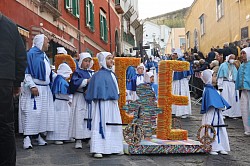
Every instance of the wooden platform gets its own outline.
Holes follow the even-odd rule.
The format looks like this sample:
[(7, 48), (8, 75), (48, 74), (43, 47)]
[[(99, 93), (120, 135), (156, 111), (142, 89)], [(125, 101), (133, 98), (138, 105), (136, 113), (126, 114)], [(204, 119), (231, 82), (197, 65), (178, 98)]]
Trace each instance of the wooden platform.
[(205, 147), (198, 141), (195, 141), (190, 139), (186, 140), (163, 140), (157, 139), (154, 135), (153, 137), (150, 141), (146, 140), (142, 140), (139, 145), (128, 145), (125, 141), (123, 145), (125, 154), (172, 154), (177, 153), (181, 154), (196, 153), (205, 153), (210, 152), (203, 148)]

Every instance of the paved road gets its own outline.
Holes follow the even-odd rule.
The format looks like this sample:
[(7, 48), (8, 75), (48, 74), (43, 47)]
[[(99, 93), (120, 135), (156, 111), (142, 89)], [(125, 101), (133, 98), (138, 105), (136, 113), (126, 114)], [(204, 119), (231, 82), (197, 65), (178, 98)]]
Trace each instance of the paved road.
[[(108, 155), (101, 159), (97, 159), (93, 158), (89, 152), (89, 148), (85, 144), (82, 150), (74, 149), (74, 143), (69, 143), (62, 145), (55, 145), (51, 143), (48, 145), (43, 147), (39, 146), (34, 146), (32, 150), (26, 150), (22, 149), (22, 136), (17, 135), (17, 166), (62, 166), (66, 165), (71, 166), (137, 166), (166, 166), (164, 165), (173, 166), (245, 166), (250, 165), (250, 137), (244, 136), (243, 133), (243, 127), (241, 119), (226, 119), (225, 122), (229, 125), (227, 129), (229, 135), (231, 151), (228, 155), (222, 155), (214, 156), (207, 154), (182, 154), (160, 155), (125, 155), (121, 156), (113, 155)], [(189, 138), (196, 140), (197, 131), (201, 123), (201, 116), (199, 112), (200, 105), (192, 105), (193, 115), (185, 120), (181, 119), (183, 128), (189, 130)]]

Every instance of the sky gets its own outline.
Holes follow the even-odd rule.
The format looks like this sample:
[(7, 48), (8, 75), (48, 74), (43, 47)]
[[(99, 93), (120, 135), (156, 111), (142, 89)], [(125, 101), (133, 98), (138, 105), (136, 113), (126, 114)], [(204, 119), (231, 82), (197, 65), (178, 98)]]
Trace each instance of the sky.
[(194, 0), (138, 0), (139, 15), (139, 19), (143, 19), (163, 14), (170, 12), (187, 7), (191, 6), (191, 5)]

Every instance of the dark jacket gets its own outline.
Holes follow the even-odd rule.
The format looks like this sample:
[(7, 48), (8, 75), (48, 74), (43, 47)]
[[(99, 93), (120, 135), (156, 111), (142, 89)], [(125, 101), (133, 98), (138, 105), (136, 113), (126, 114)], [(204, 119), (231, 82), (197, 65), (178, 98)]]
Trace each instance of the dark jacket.
[(18, 31), (18, 29), (15, 23), (14, 23), (8, 18), (0, 13), (0, 66), (0, 84), (2, 79), (2, 81), (4, 81), (8, 80), (12, 82), (13, 82), (14, 86), (19, 87), (24, 78), (24, 74), (26, 67), (27, 64), (26, 59), (26, 51), (21, 37)]

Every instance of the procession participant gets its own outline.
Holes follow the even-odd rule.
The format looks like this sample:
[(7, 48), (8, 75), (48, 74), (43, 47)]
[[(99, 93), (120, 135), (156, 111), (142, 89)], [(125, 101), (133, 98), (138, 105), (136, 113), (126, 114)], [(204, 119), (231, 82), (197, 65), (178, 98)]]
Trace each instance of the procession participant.
[(75, 70), (72, 76), (70, 83), (70, 93), (73, 94), (72, 109), (72, 113), (70, 131), (70, 136), (76, 139), (75, 148), (77, 149), (81, 149), (82, 147), (82, 140), (85, 139), (89, 140), (91, 136), (91, 118), (92, 120), (91, 104), (88, 104), (85, 99), (86, 91), (89, 82), (91, 78), (94, 73), (94, 71), (90, 69), (93, 65), (93, 61), (91, 56), (88, 52), (83, 52), (79, 54), (79, 59), (80, 57), (78, 64), (79, 68)]
[(237, 76), (237, 70), (234, 64), (235, 55), (231, 54), (227, 56), (225, 62), (220, 65), (217, 76), (217, 80), (218, 90), (220, 91), (220, 95), (232, 106), (231, 108), (222, 112), (223, 116), (231, 117), (232, 118), (236, 118), (241, 117), (240, 103), (239, 96), (239, 91), (237, 90), (235, 90), (235, 83)]
[(63, 63), (59, 65), (57, 72), (57, 76), (54, 81), (53, 84), (52, 89), (52, 93), (54, 98), (55, 118), (55, 127), (54, 131), (49, 131), (48, 130), (46, 139), (49, 140), (54, 140), (56, 145), (62, 145), (63, 141), (70, 140), (69, 132), (69, 128), (71, 111), (70, 105), (72, 101), (72, 95), (69, 94), (69, 85), (66, 79), (68, 79), (72, 73), (72, 72), (71, 68), (65, 63)]
[(45, 53), (48, 49), (49, 45), (49, 41), (47, 37), (43, 34), (39, 34), (34, 37), (33, 42), (33, 47), (28, 51), (27, 55), (28, 65), (26, 71), (23, 88), (24, 88), (20, 98), (20, 105), (21, 117), (19, 117), (22, 123), (22, 129), (20, 132), (24, 134), (23, 147), (25, 149), (32, 148), (31, 140), (31, 136), (37, 137), (36, 140), (38, 143), (38, 145), (47, 145), (47, 142), (42, 138), (40, 134), (49, 131), (54, 131), (54, 110), (53, 97), (51, 92), (50, 85), (52, 81), (56, 74), (52, 73), (50, 66), (50, 61)]
[(131, 79), (132, 85), (133, 93), (131, 93), (131, 100), (134, 101), (138, 99), (138, 97), (136, 93), (136, 86), (137, 86), (142, 83), (144, 83), (144, 79), (145, 67), (142, 62), (138, 67), (137, 65), (137, 72), (136, 70), (137, 74)]
[(97, 55), (101, 68), (98, 72), (94, 74), (90, 81), (87, 89), (86, 98), (87, 102), (93, 102), (92, 110), (93, 110), (92, 128), (90, 148), (90, 152), (94, 154), (94, 157), (99, 158), (103, 157), (102, 153), (103, 154), (110, 154), (114, 153), (123, 154), (123, 142), (122, 144), (123, 137), (122, 130), (122, 126), (115, 124), (121, 124), (122, 122), (119, 108), (118, 104), (119, 94), (119, 90), (116, 75), (112, 72), (112, 68), (114, 64), (114, 58), (112, 54), (108, 52), (101, 52), (97, 54)]
[(250, 97), (250, 47), (246, 47), (241, 51), (241, 55), (243, 62), (238, 70), (237, 78), (236, 81), (235, 85), (237, 90), (241, 90), (241, 96), (240, 100), (241, 104), (241, 112), (243, 121), (244, 129), (245, 132), (243, 133), (246, 135), (250, 135), (250, 103), (249, 105)]
[(218, 89), (217, 82), (217, 75), (219, 68), (219, 61), (215, 60), (213, 60), (210, 64), (210, 69), (213, 70), (213, 74), (212, 85), (217, 89)]
[(134, 94), (136, 90), (136, 88), (137, 87), (133, 86), (132, 80), (131, 82), (132, 78), (136, 75), (136, 72), (135, 67), (131, 66), (129, 66), (126, 71), (126, 101), (131, 101), (132, 99), (133, 94), (134, 96), (133, 92)]
[[(188, 115), (191, 115), (191, 101), (189, 89), (189, 80), (192, 72), (191, 71), (174, 72), (173, 77), (173, 85), (172, 83), (173, 90), (173, 94), (177, 95), (188, 96), (188, 99), (189, 101), (187, 106), (184, 106), (172, 105), (172, 114), (176, 115), (177, 117), (186, 118), (187, 118)], [(172, 59), (174, 60), (185, 61), (183, 57), (183, 55), (180, 49), (175, 49), (175, 51), (173, 53)]]
[(158, 97), (158, 84), (154, 83), (154, 74), (151, 72), (146, 72), (145, 76), (144, 77), (144, 82), (150, 84), (151, 87), (155, 94), (156, 100)]
[[(216, 132), (216, 136), (214, 142), (212, 142), (212, 149), (210, 153), (210, 154), (214, 155), (218, 155), (218, 152), (222, 154), (227, 155), (230, 150), (228, 135), (226, 129), (222, 114), (223, 109), (228, 109), (231, 107), (226, 101), (217, 91), (212, 85), (212, 77), (213, 71), (209, 69), (202, 71), (201, 78), (205, 85), (203, 94), (202, 99), (201, 114), (203, 114), (202, 119), (202, 125), (209, 125), (213, 126)], [(211, 137), (212, 134), (209, 130), (208, 132)]]
[(64, 47), (57, 47), (57, 54), (63, 54), (67, 55), (67, 52)]
[(0, 66), (1, 71), (0, 74), (0, 141), (1, 152), (0, 155), (0, 165), (11, 166), (16, 165), (16, 153), (15, 132), (14, 105), (13, 96), (16, 97), (20, 92), (20, 85), (24, 78), (24, 74), (27, 63), (26, 58), (26, 52), (23, 41), (19, 32), (16, 24), (9, 18), (0, 12), (0, 55), (1, 59)]

